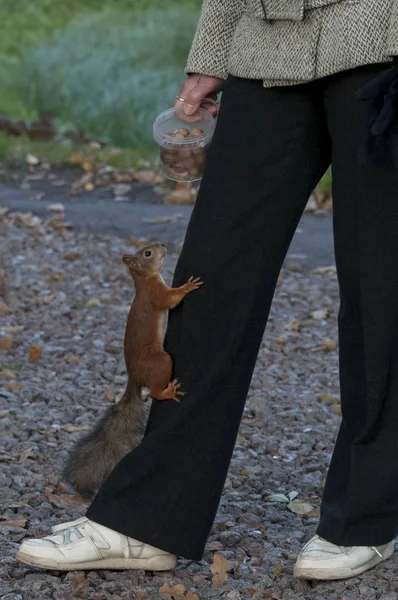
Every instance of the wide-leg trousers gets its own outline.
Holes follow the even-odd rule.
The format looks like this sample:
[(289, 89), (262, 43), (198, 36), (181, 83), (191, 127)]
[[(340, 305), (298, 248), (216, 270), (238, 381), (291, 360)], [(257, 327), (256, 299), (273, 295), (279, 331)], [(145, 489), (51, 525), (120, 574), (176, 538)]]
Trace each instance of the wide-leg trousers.
[(190, 559), (200, 559), (219, 504), (259, 347), (263, 336), (278, 276), (291, 240), (311, 192), (327, 168), (332, 163), (335, 253), (341, 300), (338, 320), (342, 421), (324, 490), (318, 534), (338, 545), (383, 545), (398, 533), (398, 169), (358, 165), (357, 152), (368, 127), (368, 107), (355, 96), (355, 91), (389, 65), (369, 65), (308, 83), (284, 87), (263, 88), (262, 82), (229, 76), (205, 172), (175, 272), (173, 286), (182, 285), (191, 275), (203, 278), (204, 286), (187, 296), (170, 314), (164, 347), (174, 359), (174, 372), (187, 394), (180, 405), (172, 401), (153, 401), (144, 441), (117, 465), (87, 511), (88, 518), (146, 543)]

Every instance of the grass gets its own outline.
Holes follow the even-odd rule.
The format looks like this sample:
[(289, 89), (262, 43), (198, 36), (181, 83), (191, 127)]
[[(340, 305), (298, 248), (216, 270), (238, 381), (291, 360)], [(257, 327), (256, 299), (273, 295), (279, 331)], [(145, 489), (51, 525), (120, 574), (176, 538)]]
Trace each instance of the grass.
[[(88, 135), (109, 137), (114, 144), (124, 148), (120, 154), (109, 155), (108, 160), (114, 166), (127, 166), (129, 162), (137, 162), (139, 156), (152, 157), (155, 149), (152, 139), (152, 122), (157, 114), (172, 104), (183, 76), (183, 69), (202, 0), (164, 0), (161, 4), (155, 0), (37, 0), (0, 0), (0, 112), (19, 119), (34, 119), (43, 111), (52, 111), (58, 118), (62, 128), (81, 129)], [(72, 150), (69, 145), (57, 142), (46, 144), (0, 136), (0, 155), (18, 159), (30, 152), (43, 159), (51, 158), (56, 161), (69, 160)], [(321, 186), (326, 191), (330, 189), (330, 173), (322, 179)]]
[(163, 3), (161, 10), (154, 8), (155, 0), (114, 0), (109, 10), (108, 3), (100, 0), (86, 0), (85, 4), (72, 0), (60, 3), (55, 0), (43, 0), (33, 3), (22, 0), (2, 0), (0, 7), (0, 112), (15, 118), (28, 119), (37, 117), (43, 111), (52, 111), (64, 127), (82, 130), (89, 135), (109, 138), (115, 145), (146, 150), (154, 147), (152, 139), (152, 122), (158, 113), (173, 104), (175, 96), (184, 77), (183, 70), (197, 20), (200, 0), (186, 0), (177, 4), (170, 0)]

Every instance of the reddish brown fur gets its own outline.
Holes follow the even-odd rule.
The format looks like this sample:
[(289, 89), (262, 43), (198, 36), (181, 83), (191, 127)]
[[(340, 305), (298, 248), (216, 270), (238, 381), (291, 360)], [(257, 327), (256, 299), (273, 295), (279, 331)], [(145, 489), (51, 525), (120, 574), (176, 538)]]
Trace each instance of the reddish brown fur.
[[(178, 389), (181, 385), (175, 380), (170, 382), (172, 371), (172, 358), (163, 349), (164, 322), (166, 315), (166, 310), (174, 308), (188, 293), (200, 287), (202, 283), (199, 278), (190, 278), (187, 283), (178, 288), (170, 288), (165, 284), (160, 275), (160, 271), (165, 255), (165, 247), (159, 243), (140, 249), (135, 255), (124, 255), (123, 262), (128, 266), (135, 283), (136, 293), (128, 317), (124, 345), (126, 365), (129, 379), (150, 390), (150, 396), (155, 399), (172, 399), (179, 401), (178, 396), (184, 393)], [(149, 249), (152, 253), (149, 258), (144, 255)]]
[(82, 494), (86, 496), (93, 495), (116, 465), (123, 457), (140, 443), (145, 425), (145, 409), (141, 394), (142, 387), (149, 388), (151, 397), (159, 400), (172, 399), (180, 403), (179, 396), (184, 395), (177, 380), (170, 381), (172, 370), (172, 360), (170, 355), (163, 350), (163, 340), (166, 311), (176, 306), (186, 294), (200, 287), (202, 283), (199, 279), (191, 277), (188, 282), (179, 288), (174, 289), (168, 288), (161, 278), (160, 273), (166, 251), (162, 244), (153, 244), (139, 250), (135, 255), (124, 255), (123, 262), (128, 266), (135, 283), (136, 292), (127, 320), (124, 343), (124, 350), (128, 381), (125, 392), (119, 403), (111, 405), (96, 425), (72, 450), (64, 474), (67, 480)]

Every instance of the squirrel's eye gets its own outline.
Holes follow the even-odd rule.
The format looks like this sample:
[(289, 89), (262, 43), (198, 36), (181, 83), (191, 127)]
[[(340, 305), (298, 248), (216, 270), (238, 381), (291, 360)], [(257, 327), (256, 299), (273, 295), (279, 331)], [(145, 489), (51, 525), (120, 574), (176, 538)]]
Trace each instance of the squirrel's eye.
[(144, 255), (147, 257), (150, 257), (152, 253), (150, 252), (152, 251), (149, 250), (145, 251)]

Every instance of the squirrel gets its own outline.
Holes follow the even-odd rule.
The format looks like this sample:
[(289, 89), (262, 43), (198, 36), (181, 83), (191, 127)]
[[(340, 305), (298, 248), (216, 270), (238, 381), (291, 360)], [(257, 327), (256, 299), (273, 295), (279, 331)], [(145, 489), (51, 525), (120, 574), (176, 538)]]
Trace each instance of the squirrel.
[(140, 249), (133, 255), (125, 254), (122, 259), (133, 278), (136, 292), (128, 316), (124, 339), (124, 353), (128, 380), (126, 388), (120, 401), (109, 408), (92, 430), (75, 445), (70, 454), (64, 473), (65, 479), (84, 497), (92, 497), (100, 486), (120, 460), (140, 443), (145, 425), (146, 412), (142, 395), (142, 388), (148, 388), (150, 397), (157, 400), (171, 399), (180, 404), (180, 396), (185, 395), (176, 379), (171, 380), (173, 363), (170, 355), (163, 350), (164, 327), (167, 309), (173, 309), (190, 292), (199, 288), (204, 282), (198, 277), (190, 277), (185, 284), (177, 288), (168, 288), (160, 274), (166, 254), (165, 244), (153, 243)]

